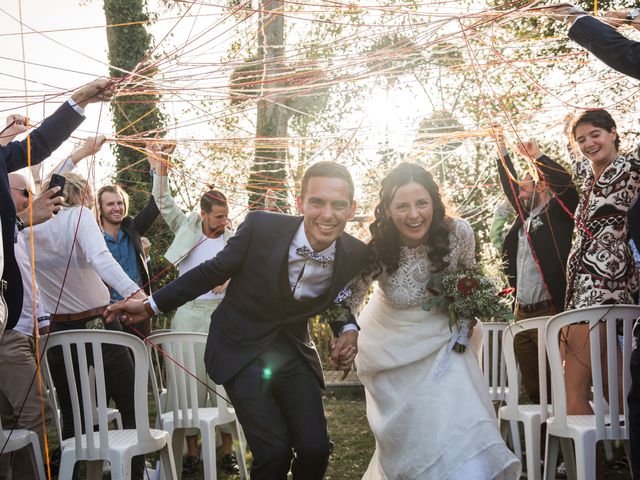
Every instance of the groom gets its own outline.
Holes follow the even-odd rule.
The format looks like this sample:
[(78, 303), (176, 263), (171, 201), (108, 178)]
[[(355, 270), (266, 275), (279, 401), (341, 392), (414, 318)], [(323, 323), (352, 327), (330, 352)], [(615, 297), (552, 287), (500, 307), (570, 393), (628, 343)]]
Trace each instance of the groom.
[[(223, 384), (242, 425), (254, 458), (251, 470), (252, 480), (286, 480), (290, 466), (295, 480), (323, 479), (331, 450), (321, 396), (324, 381), (320, 360), (307, 330), (307, 320), (332, 305), (343, 287), (359, 272), (367, 257), (367, 250), (362, 242), (343, 232), (346, 224), (355, 212), (353, 179), (345, 167), (334, 162), (319, 162), (310, 167), (303, 176), (297, 206), (303, 217), (264, 212), (251, 212), (220, 253), (159, 290), (145, 301), (132, 299), (109, 306), (105, 314), (108, 321), (120, 315), (125, 324), (139, 322), (159, 312), (169, 312), (230, 279), (224, 299), (213, 314), (205, 354), (206, 371), (217, 384)], [(348, 372), (356, 352), (357, 328), (353, 317), (348, 324), (331, 326), (336, 338), (331, 356), (337, 367)]]

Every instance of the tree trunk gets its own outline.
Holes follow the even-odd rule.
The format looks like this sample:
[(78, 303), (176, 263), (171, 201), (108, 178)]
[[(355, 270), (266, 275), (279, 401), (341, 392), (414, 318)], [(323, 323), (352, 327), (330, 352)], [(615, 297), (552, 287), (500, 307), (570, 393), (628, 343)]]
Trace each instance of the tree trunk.
[(284, 63), (284, 31), (283, 2), (278, 0), (261, 0), (261, 10), (258, 36), (259, 58), (262, 62), (262, 90), (258, 103), (254, 162), (252, 166), (248, 184), (250, 210), (260, 210), (265, 208), (267, 194), (276, 200), (269, 202), (271, 208), (283, 211), (287, 210), (286, 173), (289, 111), (283, 106), (286, 99), (284, 89), (286, 85)]

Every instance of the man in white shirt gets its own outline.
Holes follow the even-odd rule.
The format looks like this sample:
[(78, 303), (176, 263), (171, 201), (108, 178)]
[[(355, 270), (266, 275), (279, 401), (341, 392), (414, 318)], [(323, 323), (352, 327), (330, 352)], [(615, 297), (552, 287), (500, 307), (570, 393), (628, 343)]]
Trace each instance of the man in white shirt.
[[(170, 192), (167, 173), (168, 157), (174, 150), (174, 145), (161, 145), (154, 143), (147, 146), (151, 153), (147, 158), (154, 171), (152, 197), (157, 199), (157, 204), (163, 218), (174, 234), (174, 240), (165, 254), (165, 258), (177, 267), (180, 276), (207, 260), (215, 257), (224, 247), (228, 238), (234, 233), (227, 228), (229, 210), (226, 197), (217, 190), (209, 190), (200, 198), (200, 208), (187, 215), (177, 205)], [(178, 308), (172, 320), (171, 329), (175, 331), (208, 333), (212, 314), (223, 298), (226, 285), (220, 285)], [(220, 426), (223, 455), (220, 468), (227, 473), (239, 473), (239, 467), (233, 451), (233, 443), (229, 425)], [(188, 475), (196, 473), (199, 467), (199, 454), (197, 442), (197, 430), (186, 432), (187, 454), (183, 460), (183, 474)], [(208, 397), (210, 406), (218, 405), (215, 395), (208, 395), (208, 388), (199, 383), (198, 388), (199, 405), (206, 406)], [(208, 384), (208, 379), (204, 365), (204, 348), (195, 349), (202, 361), (198, 362), (197, 377)]]

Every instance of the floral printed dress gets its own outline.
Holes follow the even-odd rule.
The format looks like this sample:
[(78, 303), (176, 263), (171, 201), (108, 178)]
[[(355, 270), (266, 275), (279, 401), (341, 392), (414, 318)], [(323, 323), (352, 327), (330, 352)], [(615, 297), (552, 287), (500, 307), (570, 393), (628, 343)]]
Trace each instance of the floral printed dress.
[(581, 198), (576, 211), (576, 220), (577, 236), (570, 252), (567, 269), (567, 283), (566, 310), (602, 304), (618, 304), (633, 303), (632, 293), (638, 289), (637, 269), (629, 243), (629, 234), (627, 222), (627, 212), (640, 194), (640, 167), (639, 150), (637, 148), (627, 154), (620, 155), (606, 168), (596, 182), (589, 162), (585, 159), (577, 164), (576, 174), (584, 179)]

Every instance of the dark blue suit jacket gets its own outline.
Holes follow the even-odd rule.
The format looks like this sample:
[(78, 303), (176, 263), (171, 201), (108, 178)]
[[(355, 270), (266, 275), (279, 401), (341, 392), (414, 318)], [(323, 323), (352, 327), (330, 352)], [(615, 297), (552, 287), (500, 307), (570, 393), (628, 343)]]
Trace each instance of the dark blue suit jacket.
[(286, 334), (315, 373), (320, 383), (324, 385), (321, 364), (316, 350), (308, 334), (307, 320), (333, 304), (338, 293), (362, 268), (367, 258), (367, 247), (359, 240), (343, 232), (337, 241), (333, 276), (330, 288), (321, 297), (307, 301), (297, 301), (293, 298), (288, 277), (288, 258), (290, 245), (303, 217), (266, 212), (250, 212), (221, 252), (214, 258), (201, 264), (153, 294), (153, 298), (161, 311), (168, 312), (221, 284), (231, 278), (223, 300), (213, 314), (205, 354), (205, 362), (208, 374), (218, 384), (223, 384), (230, 380), (245, 366), (271, 344), (280, 333)]
[(590, 16), (584, 16), (576, 20), (568, 32), (569, 37), (589, 51), (608, 66), (626, 75), (640, 80), (640, 43), (629, 39), (622, 35), (614, 28)]
[[(5, 146), (0, 147), (0, 217), (2, 221), (2, 231), (4, 252), (4, 270), (1, 278), (7, 282), (7, 289), (5, 296), (8, 308), (8, 318), (7, 329), (11, 329), (17, 322), (21, 312), (23, 296), (22, 282), (14, 254), (14, 242), (16, 213), (9, 185), (8, 173), (18, 170), (27, 166), (27, 139), (19, 142), (12, 142)], [(44, 120), (40, 126), (29, 134), (30, 138), (31, 164), (37, 164), (45, 159), (66, 140), (85, 118), (77, 113), (66, 101), (51, 116)]]
[[(605, 64), (618, 71), (633, 78), (640, 80), (640, 43), (629, 39), (622, 35), (614, 28), (590, 16), (585, 16), (576, 20), (569, 31), (569, 37), (592, 53)], [(630, 235), (636, 246), (640, 250), (640, 202), (636, 202), (628, 211), (629, 227)]]

